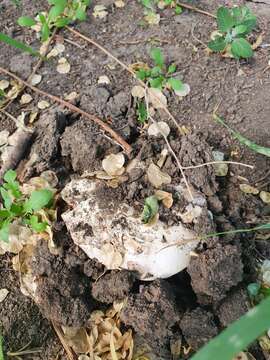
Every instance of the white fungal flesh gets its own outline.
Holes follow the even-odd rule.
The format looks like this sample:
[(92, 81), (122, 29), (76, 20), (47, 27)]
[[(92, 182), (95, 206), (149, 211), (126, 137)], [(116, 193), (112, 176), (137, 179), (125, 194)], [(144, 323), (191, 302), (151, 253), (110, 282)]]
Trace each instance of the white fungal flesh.
[(121, 268), (136, 271), (141, 279), (166, 278), (175, 274), (186, 268), (189, 262), (190, 253), (198, 243), (194, 232), (188, 229), (182, 224), (170, 226), (158, 220), (155, 225), (149, 226), (144, 225), (135, 210), (127, 204), (108, 200), (104, 205), (96, 193), (97, 188), (104, 185), (98, 185), (94, 180), (83, 179), (74, 180), (66, 186), (62, 193), (62, 197), (71, 205), (76, 206), (71, 210), (66, 212), (62, 216), (74, 242), (91, 258), (95, 258), (108, 268), (112, 269)]

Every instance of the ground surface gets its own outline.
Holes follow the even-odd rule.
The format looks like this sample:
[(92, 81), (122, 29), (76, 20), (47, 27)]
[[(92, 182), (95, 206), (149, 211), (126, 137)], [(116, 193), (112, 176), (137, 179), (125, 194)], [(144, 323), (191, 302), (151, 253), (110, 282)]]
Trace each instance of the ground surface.
[[(254, 278), (256, 261), (270, 255), (269, 244), (255, 242), (253, 235), (230, 236), (206, 242), (199, 257), (193, 259), (187, 271), (166, 281), (147, 283), (135, 283), (132, 276), (112, 272), (95, 282), (103, 272), (102, 266), (91, 262), (71, 241), (64, 227), (59, 223), (56, 232), (57, 240), (63, 248), (60, 258), (53, 257), (43, 246), (35, 256), (34, 270), (40, 278), (39, 289), (41, 299), (40, 308), (20, 293), (18, 275), (12, 271), (11, 258), (2, 256), (0, 266), (0, 288), (6, 288), (11, 292), (0, 308), (0, 328), (4, 335), (6, 348), (16, 350), (31, 341), (31, 347), (39, 346), (42, 350), (39, 355), (31, 355), (28, 359), (64, 359), (63, 351), (47, 318), (67, 325), (81, 325), (93, 307), (111, 303), (115, 299), (129, 295), (128, 305), (123, 315), (124, 324), (131, 326), (157, 350), (166, 353), (171, 337), (181, 332), (194, 351), (247, 310), (248, 302), (245, 290), (246, 284)], [(138, 61), (149, 62), (149, 50), (153, 45), (162, 47), (168, 63), (177, 62), (180, 77), (191, 86), (191, 94), (181, 101), (168, 94), (169, 108), (180, 124), (190, 128), (192, 135), (182, 139), (174, 132), (171, 137), (172, 145), (184, 165), (194, 165), (208, 161), (212, 149), (224, 152), (227, 159), (255, 165), (254, 170), (233, 166), (225, 178), (214, 179), (210, 167), (185, 172), (189, 181), (207, 196), (208, 207), (214, 215), (215, 230), (226, 230), (264, 222), (269, 216), (270, 208), (257, 197), (245, 194), (238, 189), (243, 179), (263, 190), (269, 191), (269, 160), (234, 141), (228, 132), (214, 122), (212, 112), (219, 103), (219, 112), (227, 122), (245, 136), (264, 146), (270, 146), (270, 71), (264, 71), (270, 58), (269, 47), (259, 48), (249, 62), (222, 58), (217, 55), (208, 56), (201, 41), (206, 44), (215, 26), (212, 18), (188, 11), (176, 17), (171, 10), (164, 10), (159, 26), (143, 27), (139, 25), (143, 15), (142, 7), (134, 0), (126, 1), (125, 8), (112, 7), (113, 1), (105, 0), (101, 3), (108, 6), (110, 13), (106, 20), (95, 19), (89, 10), (89, 19), (75, 28), (100, 43), (127, 65)], [(65, 30), (58, 35), (74, 43), (65, 42), (66, 49), (64, 55), (71, 64), (71, 71), (63, 76), (56, 71), (57, 60), (53, 59), (43, 64), (38, 73), (42, 75), (41, 89), (61, 97), (74, 91), (78, 92), (77, 106), (108, 121), (133, 147), (136, 155), (146, 139), (137, 122), (130, 92), (135, 82), (124, 70), (96, 48), (88, 45)], [(38, 152), (42, 161), (33, 168), (31, 175), (39, 174), (44, 169), (54, 169), (61, 180), (60, 189), (75, 174), (81, 174), (91, 168), (97, 170), (104, 155), (117, 150), (117, 146), (104, 137), (97, 126), (54, 107), (45, 111), (36, 123), (36, 134), (31, 151)], [(22, 14), (33, 15), (44, 6), (44, 2), (23, 0), (23, 10), (17, 9), (7, 0), (1, 0), (0, 5), (0, 30), (34, 46), (39, 46), (33, 32), (19, 27), (15, 20)], [(240, 1), (211, 1), (203, 0), (190, 3), (213, 13), (218, 6), (247, 3), (259, 17), (256, 35), (263, 34), (263, 44), (270, 44), (270, 5)], [(0, 43), (0, 65), (27, 79), (35, 62), (30, 56), (20, 54), (15, 50)], [(111, 193), (99, 193), (105, 204), (111, 199), (140, 204), (151, 192), (138, 173), (136, 185), (126, 184)], [(142, 159), (155, 158), (164, 145), (163, 140), (152, 140), (146, 144), (142, 155)], [(164, 165), (176, 184), (180, 179), (177, 168), (172, 161)], [(0, 129), (15, 130), (13, 122), (0, 112)], [(15, 116), (20, 114), (21, 106), (17, 100), (7, 110)], [(112, 82), (106, 86), (97, 86), (97, 79), (106, 74)], [(197, 225), (197, 231), (213, 230), (208, 222)], [(116, 290), (104, 296), (101, 290), (105, 288)], [(162, 215), (165, 222), (169, 216), (165, 211)], [(162, 111), (159, 118), (167, 120)], [(33, 93), (36, 102), (41, 99)], [(29, 111), (32, 104), (23, 109)], [(263, 358), (257, 352), (257, 359)]]

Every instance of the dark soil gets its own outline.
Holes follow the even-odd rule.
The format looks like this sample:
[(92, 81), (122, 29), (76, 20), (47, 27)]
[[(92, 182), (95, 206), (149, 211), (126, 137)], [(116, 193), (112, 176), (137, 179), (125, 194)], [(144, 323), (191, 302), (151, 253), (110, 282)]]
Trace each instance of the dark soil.
[[(81, 326), (86, 323), (92, 309), (103, 309), (116, 300), (128, 299), (121, 318), (125, 327), (131, 327), (151, 345), (156, 353), (169, 359), (169, 347), (171, 340), (183, 336), (186, 343), (196, 350), (222, 329), (241, 316), (250, 307), (245, 286), (255, 278), (257, 261), (270, 255), (269, 241), (256, 242), (253, 233), (210, 238), (200, 245), (187, 270), (169, 279), (145, 283), (134, 279), (133, 274), (121, 271), (108, 272), (101, 264), (89, 259), (72, 241), (60, 220), (54, 227), (55, 240), (61, 249), (59, 256), (51, 255), (45, 243), (37, 248), (31, 264), (38, 281), (38, 306), (20, 292), (18, 275), (12, 270), (11, 257), (0, 256), (0, 288), (6, 288), (11, 292), (0, 306), (0, 330), (4, 336), (5, 349), (16, 350), (32, 341), (30, 347), (42, 347), (41, 353), (28, 359), (66, 359), (63, 350), (50, 325), (52, 320), (63, 325)], [(226, 178), (217, 178), (211, 166), (185, 171), (189, 183), (206, 197), (204, 221), (194, 225), (195, 230), (202, 234), (251, 226), (269, 221), (270, 208), (256, 196), (245, 194), (239, 190), (239, 183), (247, 182), (269, 192), (269, 159), (242, 146), (225, 130), (213, 121), (212, 113), (219, 103), (219, 112), (229, 124), (245, 136), (264, 146), (270, 146), (270, 71), (264, 71), (269, 61), (269, 49), (260, 46), (252, 60), (247, 61), (221, 58), (218, 54), (209, 56), (197, 38), (206, 43), (215, 27), (212, 19), (198, 13), (186, 11), (177, 17), (171, 9), (164, 10), (159, 26), (140, 26), (143, 10), (136, 0), (128, 0), (122, 9), (115, 8), (112, 1), (102, 1), (109, 8), (109, 16), (102, 20), (95, 19), (89, 9), (89, 20), (74, 27), (104, 46), (127, 65), (140, 61), (150, 63), (149, 50), (154, 46), (162, 47), (167, 63), (176, 62), (181, 78), (191, 86), (191, 94), (181, 100), (167, 92), (169, 108), (181, 126), (185, 125), (190, 131), (190, 135), (180, 137), (171, 122), (170, 143), (184, 166), (198, 165), (212, 160), (212, 150), (222, 151), (227, 159), (254, 165), (254, 170), (232, 165)], [(88, 46), (65, 29), (59, 33), (58, 40), (65, 39), (65, 56), (71, 64), (71, 72), (63, 76), (56, 71), (57, 58), (44, 62), (38, 73), (42, 75), (41, 89), (62, 97), (75, 90), (79, 95), (75, 103), (84, 110), (101, 117), (133, 147), (132, 157), (139, 156), (146, 165), (157, 160), (166, 143), (160, 138), (149, 138), (137, 121), (135, 105), (129, 92), (136, 81), (109, 58), (93, 46)], [(101, 160), (108, 154), (122, 150), (94, 124), (53, 104), (49, 110), (44, 110), (34, 125), (35, 130), (32, 143), (17, 172), (26, 180), (48, 169), (55, 171), (59, 179), (59, 191), (71, 179), (84, 173), (101, 169)], [(126, 201), (141, 212), (143, 199), (153, 193), (153, 188), (146, 182), (144, 169), (136, 167), (125, 182), (115, 190), (102, 185), (97, 195), (103, 207), (112, 206), (114, 201)], [(0, 5), (0, 30), (38, 49), (40, 45), (32, 31), (19, 27), (15, 21), (21, 14), (32, 16), (44, 8), (44, 1), (22, 0), (23, 8), (17, 8), (7, 0), (1, 0)], [(213, 13), (218, 6), (247, 3), (258, 16), (258, 27), (253, 38), (263, 32), (263, 44), (270, 44), (270, 5), (242, 1), (202, 0), (191, 3)], [(30, 73), (36, 60), (0, 43), (0, 64), (25, 79)], [(33, 103), (23, 107), (16, 99), (7, 110), (15, 117), (23, 111), (29, 112), (41, 98), (28, 90), (34, 99)], [(172, 178), (172, 185), (178, 184), (181, 178), (175, 162), (169, 156), (163, 168)], [(169, 209), (162, 209), (159, 219), (171, 225), (180, 220)], [(0, 111), (0, 130), (7, 129), (12, 133), (15, 129), (14, 123)], [(112, 83), (102, 86), (96, 82), (101, 75), (107, 75)], [(183, 200), (174, 198), (174, 207), (181, 210), (186, 205)], [(156, 118), (167, 122), (167, 116), (160, 110)], [(25, 168), (26, 160), (35, 158), (30, 168)], [(171, 186), (165, 186), (163, 190), (171, 191)], [(67, 205), (60, 204), (60, 213)], [(264, 359), (260, 353), (255, 359)]]

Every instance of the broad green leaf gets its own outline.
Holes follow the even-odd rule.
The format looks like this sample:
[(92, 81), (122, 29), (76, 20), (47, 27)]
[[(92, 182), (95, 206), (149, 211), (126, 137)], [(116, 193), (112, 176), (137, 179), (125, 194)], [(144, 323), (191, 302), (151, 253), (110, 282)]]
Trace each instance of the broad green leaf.
[(0, 43), (1, 41), (3, 42), (14, 47), (24, 52), (30, 53), (32, 55), (36, 56), (40, 56), (40, 54), (36, 51), (30, 47), (21, 42), (14, 39), (8, 36), (1, 32), (0, 33)]
[(260, 154), (270, 157), (270, 148), (260, 146), (255, 143), (244, 137), (239, 133), (231, 128), (226, 124), (222, 118), (221, 118), (216, 114), (214, 114), (214, 119), (225, 127), (233, 134), (235, 138), (239, 140), (240, 143), (248, 147), (252, 150)]
[(176, 91), (179, 91), (183, 89), (183, 84), (179, 79), (171, 78), (167, 80), (169, 81), (168, 82), (172, 89)]
[(218, 29), (222, 32), (226, 33), (228, 31), (234, 26), (234, 19), (229, 9), (225, 7), (220, 7), (217, 12), (217, 19)]
[(144, 81), (147, 77), (146, 71), (143, 69), (139, 69), (136, 73), (136, 77), (141, 80)]
[(47, 41), (50, 35), (50, 31), (49, 27), (47, 23), (45, 23), (42, 25), (41, 34), (41, 41), (43, 42)]
[(150, 85), (153, 89), (154, 88), (162, 89), (163, 81), (164, 81), (164, 77), (162, 76), (152, 79), (150, 79)]
[(158, 66), (156, 66), (152, 68), (151, 71), (151, 75), (152, 77), (156, 77), (160, 75), (162, 72), (161, 68)]
[(77, 17), (75, 18), (81, 21), (85, 21), (86, 19), (86, 14), (85, 10), (79, 7), (76, 11), (75, 16)]
[(46, 222), (39, 222), (38, 217), (39, 216), (33, 215), (30, 217), (29, 224), (34, 231), (37, 232), (42, 232), (46, 230), (47, 224)]
[(3, 188), (0, 188), (0, 192), (3, 200), (4, 206), (7, 210), (10, 210), (12, 203), (12, 199), (9, 194), (8, 191)]
[(4, 175), (4, 180), (9, 183), (11, 183), (15, 181), (17, 176), (16, 171), (12, 170), (8, 170)]
[(10, 212), (9, 211), (4, 209), (0, 209), (0, 219), (5, 219), (9, 217), (10, 216)]
[(16, 217), (21, 216), (24, 214), (24, 209), (23, 205), (15, 204), (14, 203), (11, 205), (10, 212), (12, 215), (12, 216)]
[(237, 321), (232, 324), (219, 335), (212, 340), (193, 356), (191, 360), (210, 360), (214, 359), (223, 360), (230, 360), (241, 351), (245, 349), (250, 344), (270, 328), (270, 296), (248, 312)]
[(0, 229), (0, 240), (5, 241), (3, 242), (8, 242), (9, 240), (9, 229), (10, 221), (6, 220), (8, 221), (3, 222)]
[(29, 199), (25, 204), (25, 210), (29, 212), (34, 211), (38, 211), (45, 207), (49, 204), (53, 197), (53, 193), (50, 190), (44, 189), (40, 190), (37, 190), (32, 192)]
[(4, 360), (3, 345), (3, 338), (0, 334), (0, 360)]
[(177, 5), (176, 4), (175, 10), (175, 14), (178, 15), (182, 13), (182, 11), (183, 11), (181, 6)]
[(145, 199), (145, 203), (144, 208), (142, 214), (142, 222), (146, 224), (147, 223), (151, 221), (158, 212), (159, 208), (159, 206), (157, 198), (154, 196), (150, 196)]
[(237, 26), (233, 28), (233, 33), (232, 31), (233, 36), (234, 36), (246, 33), (248, 29), (246, 25), (237, 25)]
[(144, 102), (145, 101), (140, 101), (138, 104), (137, 111), (138, 121), (142, 124), (143, 124), (147, 121), (148, 117), (146, 106)]
[(5, 189), (10, 191), (13, 196), (17, 199), (19, 199), (22, 195), (21, 191), (20, 190), (19, 183), (17, 181), (13, 181), (15, 182), (5, 183), (3, 186)]
[(238, 39), (234, 39), (231, 45), (231, 51), (234, 57), (237, 58), (249, 58), (253, 56), (253, 52), (252, 48), (250, 44), (246, 39), (242, 38), (236, 38)]
[(164, 65), (164, 59), (161, 49), (157, 48), (152, 48), (150, 52), (151, 57), (153, 60), (156, 66), (158, 66), (162, 68)]
[(62, 28), (68, 25), (71, 21), (69, 18), (60, 18), (56, 20), (55, 25), (56, 27), (61, 28)]
[(36, 24), (36, 21), (30, 17), (26, 16), (25, 16), (18, 18), (18, 24), (21, 26), (26, 27), (30, 27)]
[(227, 44), (226, 43), (225, 39), (222, 37), (217, 37), (216, 39), (209, 42), (208, 44), (208, 48), (213, 51), (215, 52), (219, 52), (223, 51), (226, 47)]
[(48, 16), (49, 21), (53, 21), (52, 22), (56, 21), (57, 18), (62, 14), (63, 14), (65, 7), (65, 5), (59, 4), (58, 4), (54, 6), (50, 9)]
[(168, 73), (169, 74), (173, 74), (176, 70), (176, 65), (175, 64), (171, 64), (168, 68), (167, 74)]

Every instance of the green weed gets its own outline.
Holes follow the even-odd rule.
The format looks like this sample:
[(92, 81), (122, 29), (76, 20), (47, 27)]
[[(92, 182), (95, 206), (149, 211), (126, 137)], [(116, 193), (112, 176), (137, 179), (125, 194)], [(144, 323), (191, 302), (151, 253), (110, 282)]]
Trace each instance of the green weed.
[(220, 7), (217, 12), (217, 19), (218, 31), (216, 35), (213, 40), (208, 43), (208, 47), (215, 52), (219, 52), (230, 51), (233, 56), (238, 59), (241, 58), (249, 58), (253, 56), (253, 50), (251, 45), (246, 38), (254, 28), (256, 25), (256, 16), (245, 5), (240, 7), (234, 7), (231, 9), (224, 7)]
[(26, 16), (21, 17), (17, 20), (19, 25), (27, 27), (31, 27), (35, 25), (39, 22), (41, 23), (41, 29), (40, 33), (42, 42), (47, 41), (51, 34), (53, 28), (62, 28), (77, 20), (82, 21), (86, 20), (86, 13), (87, 9), (90, 4), (90, 0), (48, 0), (48, 2), (51, 6), (48, 14), (41, 12), (38, 15), (36, 19)]
[(145, 201), (143, 211), (141, 217), (143, 223), (146, 224), (150, 222), (154, 219), (154, 218), (158, 212), (159, 208), (159, 205), (157, 197), (153, 195), (146, 198)]
[(182, 90), (183, 84), (180, 80), (171, 76), (176, 72), (176, 65), (172, 64), (166, 67), (163, 54), (160, 48), (154, 48), (150, 50), (150, 55), (153, 61), (154, 65), (152, 68), (148, 68), (144, 67), (140, 68), (136, 73), (137, 78), (141, 80), (150, 85), (150, 87), (155, 88), (162, 90), (166, 88), (172, 89), (176, 91)]
[(9, 169), (4, 176), (4, 184), (0, 188), (0, 192), (2, 200), (2, 206), (0, 210), (0, 240), (7, 242), (9, 241), (9, 228), (11, 223), (15, 220), (20, 220), (22, 224), (30, 227), (35, 232), (41, 232), (45, 231), (48, 224), (45, 222), (39, 220), (38, 211), (49, 206), (51, 204), (53, 197), (52, 191), (45, 189), (37, 190), (32, 192), (29, 198), (25, 197), (20, 190), (20, 186), (16, 178), (17, 176), (15, 171)]
[(182, 13), (182, 9), (180, 5), (174, 0), (139, 0), (139, 2), (143, 5), (145, 9), (144, 13), (146, 14), (144, 15), (151, 15), (151, 14), (155, 15), (157, 10), (157, 8), (162, 9), (167, 8), (165, 7), (170, 7), (175, 9), (175, 14), (178, 15)]

